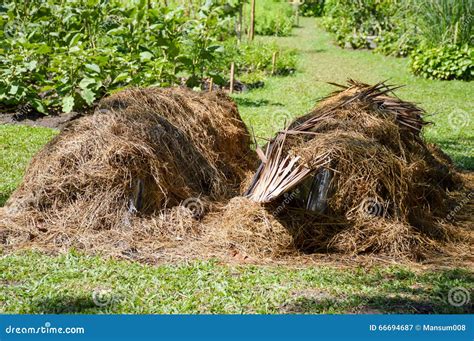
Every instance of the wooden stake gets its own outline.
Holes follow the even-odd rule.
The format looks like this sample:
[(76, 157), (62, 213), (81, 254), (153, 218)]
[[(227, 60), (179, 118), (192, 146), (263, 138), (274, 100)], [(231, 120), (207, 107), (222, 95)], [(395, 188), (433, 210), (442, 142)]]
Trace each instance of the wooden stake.
[(230, 78), (230, 85), (229, 94), (231, 94), (233, 93), (234, 85), (235, 67), (235, 63), (233, 62), (231, 63)]
[(243, 26), (243, 3), (242, 3), (239, 8), (238, 20), (237, 27), (238, 25), (237, 30), (238, 40), (240, 41), (242, 40)]
[(255, 1), (257, 0), (251, 0), (251, 6), (250, 19), (249, 36), (249, 40), (252, 41), (253, 41), (255, 33), (254, 31), (255, 29)]
[(209, 82), (209, 87), (208, 91), (211, 92), (213, 91), (213, 78), (211, 78)]
[(297, 4), (296, 7), (296, 26), (299, 27), (299, 12), (300, 4)]
[(276, 50), (273, 54), (272, 59), (272, 69), (271, 74), (274, 75), (276, 70), (276, 64), (277, 56), (277, 52)]

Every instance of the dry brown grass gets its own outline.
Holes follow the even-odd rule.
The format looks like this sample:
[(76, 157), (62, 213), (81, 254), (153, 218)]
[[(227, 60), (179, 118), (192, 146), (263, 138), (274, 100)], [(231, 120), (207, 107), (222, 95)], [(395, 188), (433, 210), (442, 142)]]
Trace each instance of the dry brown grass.
[[(300, 219), (293, 208), (301, 207), (298, 194), (287, 206), (286, 213), (281, 213), (279, 221), (288, 226), (287, 230), (293, 235), (303, 234), (307, 236), (304, 250), (331, 251), (353, 254), (387, 254), (395, 258), (404, 257), (423, 259), (434, 253), (442, 252), (444, 245), (458, 243), (460, 254), (472, 242), (464, 231), (446, 223), (445, 218), (456, 203), (450, 193), (462, 187), (462, 182), (447, 156), (435, 147), (426, 144), (419, 133), (425, 123), (422, 118), (423, 111), (414, 105), (389, 95), (393, 88), (382, 83), (372, 86), (350, 80), (349, 85), (320, 103), (310, 114), (298, 119), (274, 138), (267, 147), (261, 166), (247, 192), (250, 199), (272, 207), (282, 205), (283, 199), (280, 193), (305, 192), (304, 183), (322, 169), (329, 169), (333, 175), (330, 185), (330, 193), (324, 215), (315, 213), (298, 224), (293, 221)], [(295, 246), (301, 250), (301, 242), (295, 240)]]
[[(276, 261), (303, 262), (326, 255), (332, 258), (336, 254), (359, 259), (369, 255), (388, 261), (396, 259), (422, 260), (429, 262), (440, 259), (462, 262), (472, 260), (472, 200), (464, 203), (474, 188), (473, 174), (463, 175), (465, 185), (447, 157), (434, 146), (425, 143), (419, 133), (424, 124), (421, 109), (389, 95), (385, 85), (370, 86), (352, 82), (348, 88), (331, 95), (307, 115), (294, 121), (287, 130), (280, 132), (270, 144), (265, 157), (273, 162), (262, 164), (254, 177), (249, 171), (255, 169), (255, 154), (249, 150), (249, 136), (233, 102), (222, 94), (200, 94), (182, 89), (154, 89), (125, 91), (102, 101), (95, 115), (84, 118), (67, 128), (33, 159), (23, 182), (0, 213), (0, 247), (7, 251), (27, 247), (51, 251), (66, 250), (72, 247), (88, 252), (152, 262), (161, 259), (220, 257), (236, 256), (256, 262)], [(299, 186), (322, 167), (330, 169), (333, 173), (327, 211), (318, 214), (301, 209)], [(273, 170), (283, 164), (285, 169), (300, 175), (285, 182), (281, 173), (276, 184)], [(189, 197), (197, 198), (203, 209), (198, 216), (181, 204)], [(271, 196), (265, 189), (280, 190), (281, 195)], [(461, 203), (455, 215), (459, 220), (446, 218)], [(237, 196), (243, 187), (250, 188), (245, 196)], [(266, 177), (259, 188), (262, 174)]]
[[(239, 193), (241, 181), (255, 167), (247, 129), (241, 120), (234, 102), (221, 93), (199, 93), (180, 88), (167, 89), (151, 88), (128, 90), (114, 95), (100, 102), (95, 114), (79, 119), (66, 128), (34, 157), (19, 188), (15, 191), (3, 209), (2, 232), (3, 238), (8, 246), (32, 244), (54, 249), (58, 245), (67, 247), (74, 246), (85, 250), (108, 249), (115, 253), (119, 248), (117, 244), (133, 245), (149, 239), (151, 246), (173, 237), (177, 229), (186, 229), (196, 223), (185, 215), (177, 216), (171, 209), (189, 198), (196, 198), (199, 205), (227, 199)], [(151, 218), (144, 226), (136, 222), (141, 218)]]

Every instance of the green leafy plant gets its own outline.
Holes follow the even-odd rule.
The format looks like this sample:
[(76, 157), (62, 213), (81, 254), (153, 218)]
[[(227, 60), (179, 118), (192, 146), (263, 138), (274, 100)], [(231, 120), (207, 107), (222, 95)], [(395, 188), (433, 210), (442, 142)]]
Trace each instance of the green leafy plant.
[(470, 71), (472, 63), (471, 51), (473, 44), (473, 32), (474, 2), (467, 0), (358, 0), (354, 1), (344, 0), (327, 0), (325, 6), (326, 16), (324, 23), (326, 29), (334, 34), (337, 42), (340, 46), (356, 48), (376, 47), (375, 51), (388, 55), (403, 57), (411, 56), (411, 70), (417, 75), (434, 79), (458, 79), (467, 80), (471, 79)]
[[(257, 41), (253, 42), (243, 42), (239, 44), (234, 40), (228, 40), (224, 47), (224, 52), (221, 57), (220, 62), (223, 73), (227, 71), (230, 64), (234, 61), (238, 78), (245, 83), (256, 83), (262, 81), (267, 77), (273, 75), (288, 75), (294, 72), (296, 68), (297, 56), (296, 50), (290, 49), (284, 49), (273, 43), (265, 43)], [(273, 55), (276, 54), (276, 60), (275, 67), (273, 70)]]
[[(290, 36), (291, 34), (294, 23), (294, 15), (292, 6), (287, 1), (281, 0), (259, 0), (256, 3), (255, 33), (259, 35), (272, 36)], [(246, 18), (246, 27), (249, 27), (250, 6), (245, 6), (246, 10), (245, 16)]]
[(4, 28), (1, 32), (0, 49), (0, 106), (13, 107), (27, 103), (42, 112), (78, 110), (91, 105), (105, 94), (129, 86), (147, 86), (151, 85), (166, 86), (179, 83), (182, 76), (188, 78), (191, 84), (213, 73), (217, 57), (222, 51), (222, 41), (231, 35), (229, 19), (232, 12), (224, 1), (208, 1), (199, 4), (192, 18), (186, 16), (182, 7), (168, 8), (157, 3), (141, 0), (130, 3), (104, 0), (70, 0), (66, 2), (58, 0), (32, 0), (27, 3), (10, 0), (0, 8), (0, 25)]
[(324, 8), (325, 0), (305, 0), (303, 4), (300, 7), (300, 14), (305, 17), (318, 17), (322, 16), (324, 12)]
[(324, 6), (325, 16), (323, 24), (328, 31), (334, 33), (338, 45), (344, 47), (348, 45), (354, 48), (371, 48), (371, 37), (378, 37), (394, 29), (395, 25), (391, 18), (395, 15), (397, 8), (396, 6), (397, 0), (327, 0)]
[(425, 44), (429, 46), (439, 46), (445, 44), (463, 45), (468, 44), (472, 45), (474, 41), (473, 31), (474, 23), (474, 1), (470, 0), (425, 0), (417, 1), (411, 0), (412, 15), (417, 19), (416, 22)]
[(466, 45), (461, 47), (456, 45), (447, 45), (442, 47), (423, 49), (419, 49), (413, 52), (411, 62), (411, 69), (413, 73), (430, 79), (436, 79), (449, 80), (456, 79), (468, 81), (474, 79), (474, 48), (470, 47)]

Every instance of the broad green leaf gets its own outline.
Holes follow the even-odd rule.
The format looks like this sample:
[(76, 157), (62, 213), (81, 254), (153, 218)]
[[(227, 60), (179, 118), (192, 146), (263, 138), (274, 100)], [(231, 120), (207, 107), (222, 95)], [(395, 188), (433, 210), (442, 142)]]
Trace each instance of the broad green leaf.
[(16, 95), (18, 91), (19, 87), (18, 85), (11, 85), (10, 89), (8, 93), (12, 95)]
[(85, 100), (88, 105), (90, 105), (94, 102), (95, 98), (95, 95), (93, 91), (89, 89), (86, 88), (81, 91), (81, 97)]
[(30, 102), (30, 103), (32, 106), (34, 108), (39, 112), (46, 114), (46, 109), (44, 105), (41, 100), (37, 99), (32, 99)]
[(97, 73), (100, 73), (101, 72), (100, 67), (96, 64), (85, 64), (85, 67), (88, 69)]
[(140, 53), (140, 61), (142, 62), (151, 60), (153, 58), (153, 54), (147, 51), (145, 51)]
[(79, 84), (79, 86), (81, 89), (85, 89), (88, 88), (89, 85), (96, 83), (95, 79), (87, 77), (84, 77)]
[(74, 97), (71, 96), (67, 96), (62, 99), (62, 110), (64, 113), (68, 113), (72, 111), (74, 107)]
[(27, 69), (30, 71), (31, 71), (35, 70), (37, 66), (37, 61), (35, 60), (34, 60), (30, 61), (30, 62), (26, 64)]
[(128, 79), (129, 78), (129, 74), (127, 73), (122, 73), (120, 74), (114, 79), (112, 83), (116, 83), (121, 82)]

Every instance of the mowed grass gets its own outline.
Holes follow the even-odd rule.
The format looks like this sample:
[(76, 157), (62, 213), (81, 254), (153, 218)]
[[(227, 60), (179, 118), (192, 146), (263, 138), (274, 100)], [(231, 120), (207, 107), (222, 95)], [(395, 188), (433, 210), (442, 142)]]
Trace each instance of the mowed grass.
[(16, 187), (17, 187), (21, 180), (31, 157), (53, 137), (57, 134), (56, 130), (44, 128), (15, 125), (2, 125), (0, 129), (0, 206), (3, 206), (5, 202)]
[(287, 122), (292, 118), (306, 113), (314, 107), (318, 99), (325, 96), (336, 88), (326, 82), (344, 83), (350, 78), (371, 84), (386, 80), (391, 84), (406, 85), (395, 93), (403, 99), (414, 102), (426, 110), (429, 115), (426, 119), (434, 123), (423, 132), (427, 140), (440, 145), (444, 151), (450, 155), (458, 166), (465, 169), (474, 170), (474, 82), (428, 80), (413, 76), (410, 72), (407, 58), (388, 57), (368, 51), (342, 49), (335, 45), (330, 35), (318, 26), (319, 21), (309, 18), (302, 18), (301, 27), (294, 30), (294, 36), (282, 38), (258, 37), (264, 40), (274, 40), (280, 45), (300, 50), (300, 55), (297, 73), (290, 77), (275, 77), (267, 79), (265, 87), (243, 94), (235, 96), (242, 116), (247, 124), (253, 126), (256, 134), (263, 137), (270, 137)]
[[(454, 288), (474, 289), (472, 272), (467, 269), (420, 269), (406, 265), (338, 267), (334, 265), (304, 266), (300, 268), (277, 266), (226, 265), (215, 260), (153, 266), (89, 256), (71, 251), (66, 255), (50, 256), (34, 252), (25, 252), (0, 256), (0, 313), (353, 313), (460, 313), (473, 312), (472, 304), (456, 307), (449, 304), (449, 291)], [(418, 102), (429, 112), (440, 112), (430, 119), (436, 123), (425, 132), (430, 141), (440, 143), (462, 168), (473, 169), (473, 137), (471, 116), (464, 113), (472, 113), (472, 101), (469, 96), (474, 91), (472, 83), (427, 81), (409, 76), (405, 59), (388, 58), (365, 51), (349, 51), (333, 46), (329, 36), (315, 26), (313, 20), (303, 19), (303, 28), (295, 30), (295, 37), (278, 38), (277, 42), (300, 50), (299, 72), (290, 77), (276, 77), (268, 79), (265, 88), (235, 96), (244, 119), (261, 136), (270, 136), (288, 120), (311, 109), (318, 98), (327, 95), (332, 89), (325, 81), (343, 82), (349, 77), (371, 83), (390, 78), (392, 83), (409, 85), (398, 92), (402, 98)], [(4, 125), (0, 127), (0, 207), (21, 180), (31, 156), (58, 132), (52, 129)], [(451, 112), (458, 112), (454, 119), (450, 118)], [(449, 123), (458, 122), (458, 129)]]
[(449, 293), (452, 288), (462, 287), (466, 290), (473, 290), (473, 275), (466, 270), (415, 271), (403, 266), (338, 268), (331, 266), (317, 266), (301, 268), (221, 265), (218, 261), (196, 261), (184, 264), (152, 266), (80, 255), (73, 252), (55, 257), (30, 252), (0, 258), (0, 311), (4, 313), (164, 313), (168, 314), (187, 313), (223, 313), (230, 314), (253, 313), (463, 313), (472, 312), (472, 306), (467, 305), (456, 307), (449, 304)]

